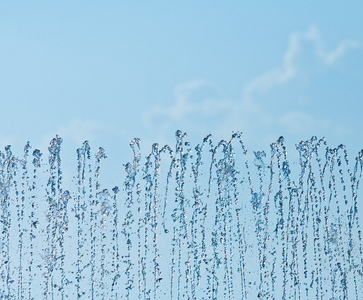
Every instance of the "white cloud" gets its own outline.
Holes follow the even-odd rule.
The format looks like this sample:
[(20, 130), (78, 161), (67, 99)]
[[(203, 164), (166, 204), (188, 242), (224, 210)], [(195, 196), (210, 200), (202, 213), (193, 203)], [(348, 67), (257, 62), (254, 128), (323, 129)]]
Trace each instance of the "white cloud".
[[(188, 124), (187, 118), (192, 115), (197, 114), (197, 118), (210, 117), (218, 114), (223, 111), (230, 111), (230, 107), (236, 104), (227, 99), (219, 99), (207, 98), (202, 101), (194, 102), (190, 101), (190, 97), (192, 93), (204, 87), (214, 90), (218, 89), (207, 81), (202, 79), (197, 79), (191, 81), (182, 83), (177, 86), (174, 91), (175, 101), (173, 105), (167, 106), (156, 105), (144, 113), (143, 120), (146, 127), (153, 132), (157, 132), (157, 140), (161, 143), (166, 143), (169, 134), (171, 129), (175, 132), (174, 126), (179, 126), (183, 127), (183, 130), (190, 130), (193, 124)], [(206, 132), (207, 128), (195, 128), (192, 130)]]
[(307, 32), (302, 34), (294, 33), (290, 35), (288, 47), (284, 57), (282, 66), (266, 72), (262, 75), (253, 79), (244, 86), (242, 96), (243, 101), (248, 102), (252, 99), (257, 92), (265, 92), (270, 89), (279, 85), (285, 84), (296, 76), (297, 68), (295, 60), (300, 50), (302, 50), (303, 42), (309, 41), (314, 44), (316, 54), (320, 59), (323, 62), (328, 65), (332, 64), (340, 57), (344, 55), (348, 48), (357, 48), (360, 45), (355, 41), (349, 40), (340, 42), (334, 50), (330, 51), (325, 51), (323, 47), (323, 42), (316, 27), (312, 26)]
[(312, 27), (303, 35), (303, 39), (312, 41), (315, 45), (315, 49), (317, 54), (322, 61), (329, 65), (333, 64), (338, 58), (344, 55), (348, 48), (355, 48), (359, 46), (360, 45), (356, 41), (350, 40), (343, 41), (339, 43), (337, 47), (333, 50), (329, 52), (325, 51), (323, 47), (323, 42), (318, 31), (316, 27)]
[(193, 103), (189, 103), (188, 99), (191, 93), (202, 86), (208, 83), (204, 80), (200, 79), (196, 79), (191, 81), (180, 84), (176, 87), (175, 92), (175, 104), (169, 107), (159, 106), (154, 106), (151, 110), (147, 111), (144, 117), (144, 120), (147, 126), (152, 126), (152, 122), (153, 122), (152, 118), (161, 115), (168, 115), (171, 119), (182, 120), (186, 113), (196, 109), (195, 105)]
[(288, 48), (286, 53), (285, 53), (282, 66), (272, 70), (266, 72), (262, 75), (253, 79), (246, 84), (243, 89), (242, 96), (242, 100), (245, 102), (251, 102), (256, 92), (264, 92), (271, 88), (275, 86), (284, 84), (294, 77), (296, 73), (296, 68), (294, 64), (294, 60), (298, 52), (300, 44), (300, 36), (294, 32), (290, 37)]
[[(283, 56), (283, 60), (281, 65), (252, 79), (243, 86), (241, 100), (234, 100), (218, 98), (207, 98), (196, 101), (191, 100), (192, 93), (203, 87), (217, 88), (204, 79), (194, 80), (178, 85), (175, 90), (175, 102), (170, 106), (156, 106), (145, 112), (144, 119), (145, 125), (154, 132), (159, 132), (159, 141), (165, 140), (167, 136), (171, 136), (172, 131), (179, 129), (190, 131), (206, 130), (204, 134), (212, 133), (218, 137), (228, 135), (234, 130), (239, 130), (255, 132), (259, 132), (259, 139), (271, 138), (271, 133), (274, 129), (283, 127), (291, 133), (304, 133), (317, 127), (324, 128), (326, 124), (332, 124), (329, 120), (320, 118), (317, 120), (311, 113), (294, 109), (290, 111), (284, 108), (278, 113), (271, 112), (266, 104), (261, 102), (260, 95), (276, 87), (286, 85), (299, 74), (299, 66), (296, 61), (297, 56), (303, 51), (305, 43), (313, 43), (315, 54), (324, 65), (331, 65), (344, 55), (349, 48), (357, 47), (358, 43), (350, 40), (340, 42), (335, 49), (328, 51), (324, 50), (323, 42), (316, 27), (312, 27), (304, 33), (291, 33), (289, 40), (287, 50)], [(212, 122), (206, 123), (203, 118), (211, 117), (218, 115)], [(269, 105), (276, 105), (275, 102)]]

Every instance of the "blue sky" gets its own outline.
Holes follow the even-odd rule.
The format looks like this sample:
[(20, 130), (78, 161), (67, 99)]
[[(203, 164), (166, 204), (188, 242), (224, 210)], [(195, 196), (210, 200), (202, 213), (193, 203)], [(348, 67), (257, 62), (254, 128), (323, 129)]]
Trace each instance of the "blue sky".
[[(14, 153), (21, 155), (26, 141), (45, 152), (51, 139), (57, 134), (63, 138), (62, 163), (64, 182), (69, 183), (76, 170), (76, 150), (84, 140), (89, 140), (94, 154), (99, 146), (105, 148), (108, 159), (102, 163), (102, 188), (123, 187), (124, 164), (131, 159), (130, 139), (141, 138), (142, 153), (149, 154), (153, 142), (175, 145), (175, 131), (179, 129), (188, 133), (189, 140), (195, 145), (210, 133), (214, 136), (214, 141), (231, 138), (232, 132), (242, 132), (248, 149), (270, 151), (270, 145), (281, 136), (285, 137), (291, 161), (297, 159), (295, 144), (312, 136), (325, 137), (332, 148), (345, 143), (350, 154), (350, 162), (363, 147), (363, 20), (363, 1), (257, 1), (181, 1), (82, 1), (10, 1), (2, 0), (0, 6), (0, 150), (10, 143)], [(362, 216), (363, 204), (360, 200), (359, 207)]]
[(245, 1), (186, 1), (177, 3), (156, 1), (1, 1), (0, 8), (0, 100), (1, 105), (0, 146), (12, 144), (15, 152), (20, 152), (28, 139), (34, 147), (45, 148), (51, 138), (58, 134), (64, 138), (64, 155), (75, 155), (75, 149), (87, 138), (94, 147), (103, 146), (111, 159), (121, 166), (131, 155), (128, 144), (133, 137), (140, 137), (145, 154), (154, 142), (174, 144), (174, 134), (177, 128), (187, 132), (191, 141), (197, 143), (210, 132), (217, 139), (228, 139), (233, 131), (242, 131), (249, 149), (269, 149), (269, 145), (283, 134), (292, 152), (295, 144), (312, 136), (326, 137), (329, 145), (346, 144), (352, 157), (362, 148), (363, 40), (362, 4), (357, 1), (343, 4), (339, 1), (307, 1), (296, 3), (260, 1), (258, 5)]

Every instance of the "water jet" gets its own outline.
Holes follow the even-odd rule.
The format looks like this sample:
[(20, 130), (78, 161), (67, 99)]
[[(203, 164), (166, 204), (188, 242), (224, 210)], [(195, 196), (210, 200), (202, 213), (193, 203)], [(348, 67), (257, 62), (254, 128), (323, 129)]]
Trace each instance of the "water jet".
[(102, 161), (107, 157), (103, 147), (94, 152), (87, 141), (75, 152), (77, 156), (72, 184), (65, 186), (63, 178), (61, 152), (62, 139), (57, 136), (51, 142), (46, 154), (26, 144), (22, 157), (14, 156), (9, 145), (0, 154), (0, 212), (1, 216), (0, 299), (7, 299), (258, 299), (361, 299), (363, 287), (363, 261), (361, 232), (358, 211), (358, 203), (361, 192), (359, 188), (363, 168), (363, 151), (351, 162), (344, 145), (330, 149), (324, 139), (311, 138), (296, 145), (299, 161), (294, 164), (289, 162), (284, 139), (280, 138), (271, 145), (270, 153), (247, 150), (240, 133), (233, 134), (231, 139), (215, 143), (209, 135), (199, 145), (190, 145), (184, 132), (176, 131), (176, 147), (154, 145), (147, 156), (140, 152), (140, 139), (133, 139), (130, 144), (134, 159), (124, 164), (125, 171), (118, 186), (104, 186), (99, 182), (102, 175)]

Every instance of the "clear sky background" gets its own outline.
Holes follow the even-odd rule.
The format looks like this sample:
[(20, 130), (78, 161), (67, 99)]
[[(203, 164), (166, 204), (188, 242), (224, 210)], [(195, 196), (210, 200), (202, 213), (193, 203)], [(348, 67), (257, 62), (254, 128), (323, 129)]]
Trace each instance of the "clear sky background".
[(150, 151), (152, 142), (175, 144), (174, 132), (178, 129), (186, 131), (194, 144), (210, 133), (217, 139), (229, 139), (233, 131), (242, 131), (248, 148), (255, 150), (269, 150), (269, 144), (284, 135), (292, 153), (296, 143), (312, 136), (326, 137), (330, 147), (346, 144), (352, 159), (363, 146), (362, 98), (363, 94), (363, 1), (300, 1), (300, 3), (284, 1), (259, 1), (257, 5), (251, 1), (156, 1), (0, 1), (0, 101), (1, 105), (0, 146), (13, 145), (14, 152), (20, 152), (28, 139), (34, 147), (45, 149), (51, 138), (58, 134), (64, 139), (64, 155), (75, 157), (75, 150), (87, 138), (93, 147), (103, 146), (114, 165), (120, 168), (132, 156), (128, 144), (133, 137), (141, 138), (144, 153)]
[[(94, 154), (100, 145), (104, 148), (108, 157), (102, 165), (102, 188), (122, 187), (125, 177), (124, 164), (133, 158), (129, 143), (135, 136), (141, 139), (142, 154), (149, 154), (153, 143), (175, 145), (175, 130), (186, 131), (192, 144), (200, 143), (205, 136), (212, 134), (216, 143), (221, 139), (230, 139), (232, 132), (243, 132), (246, 147), (251, 150), (265, 150), (269, 159), (270, 145), (281, 136), (285, 137), (291, 160), (296, 162), (297, 154), (294, 145), (313, 136), (325, 137), (330, 147), (346, 144), (352, 164), (363, 143), (363, 1), (311, 0), (290, 1), (196, 0), (192, 1), (126, 0), (60, 0), (32, 1), (1, 0), (0, 5), (0, 150), (10, 143), (16, 155), (22, 155), (24, 146), (28, 140), (33, 147), (46, 151), (50, 141), (57, 134), (63, 138), (62, 157), (63, 182), (70, 181), (76, 173), (76, 150), (84, 140), (89, 140)], [(359, 205), (361, 221), (363, 218), (363, 197)]]

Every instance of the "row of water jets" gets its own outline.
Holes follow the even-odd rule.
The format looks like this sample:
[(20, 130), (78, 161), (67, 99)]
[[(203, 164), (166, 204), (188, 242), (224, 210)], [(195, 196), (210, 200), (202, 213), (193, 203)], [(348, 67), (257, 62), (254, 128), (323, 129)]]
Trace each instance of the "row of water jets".
[(358, 217), (359, 183), (362, 175), (363, 152), (350, 162), (345, 147), (328, 148), (324, 139), (312, 138), (295, 146), (300, 158), (294, 165), (289, 163), (283, 137), (272, 144), (270, 153), (247, 151), (240, 134), (234, 134), (230, 140), (214, 144), (210, 135), (194, 148), (186, 140), (186, 135), (177, 130), (175, 148), (153, 144), (151, 153), (145, 156), (140, 153), (140, 140), (134, 139), (130, 144), (134, 159), (125, 165), (124, 182), (118, 186), (107, 188), (101, 185), (102, 161), (107, 157), (102, 147), (94, 154), (86, 141), (77, 151), (77, 164), (71, 184), (65, 188), (62, 172), (61, 155), (62, 139), (58, 136), (51, 141), (48, 153), (43, 153), (27, 144), (22, 157), (13, 156), (9, 145), (0, 156), (0, 299), (270, 299), (363, 299), (363, 262), (361, 233)]

